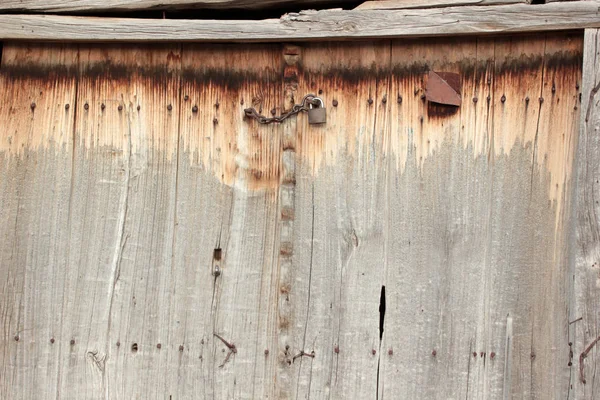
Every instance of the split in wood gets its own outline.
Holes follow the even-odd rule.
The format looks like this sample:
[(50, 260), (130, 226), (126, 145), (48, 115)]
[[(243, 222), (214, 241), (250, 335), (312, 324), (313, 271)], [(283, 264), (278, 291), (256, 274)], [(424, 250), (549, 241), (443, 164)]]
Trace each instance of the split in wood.
[(222, 337), (218, 334), (214, 333), (214, 337), (215, 336), (221, 340), (229, 350), (223, 362), (218, 368), (222, 368), (229, 360), (232, 354), (237, 354), (237, 350), (236, 345), (227, 341)]

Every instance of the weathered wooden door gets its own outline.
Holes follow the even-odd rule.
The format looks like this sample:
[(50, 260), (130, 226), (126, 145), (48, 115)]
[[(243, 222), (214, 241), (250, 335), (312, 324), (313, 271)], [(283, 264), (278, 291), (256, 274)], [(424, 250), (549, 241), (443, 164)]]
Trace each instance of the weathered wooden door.
[[(577, 139), (582, 35), (558, 35), (469, 39), (396, 40), (285, 45), (58, 45), (4, 44), (0, 74), (0, 263), (2, 338), (0, 345), (0, 397), (7, 399), (155, 398), (166, 399), (399, 399), (566, 398), (579, 371), (572, 364), (569, 297), (572, 285), (567, 259), (573, 155)], [(308, 125), (305, 114), (276, 125), (263, 125), (243, 117), (246, 106), (266, 114), (283, 112), (309, 92), (322, 96), (328, 111), (325, 126)], [(430, 103), (423, 97), (428, 70), (460, 73), (462, 105), (456, 109)]]

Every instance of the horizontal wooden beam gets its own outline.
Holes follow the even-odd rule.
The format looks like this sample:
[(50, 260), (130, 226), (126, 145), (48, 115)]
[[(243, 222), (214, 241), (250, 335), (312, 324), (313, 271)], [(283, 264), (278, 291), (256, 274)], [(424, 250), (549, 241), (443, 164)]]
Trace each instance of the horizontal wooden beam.
[(373, 0), (371, 1), (366, 1), (355, 8), (355, 10), (380, 9), (401, 9), (424, 8), (431, 8), (474, 5), (479, 6), (500, 5), (524, 3), (529, 4), (531, 0), (431, 0), (427, 1), (421, 0)]
[(287, 14), (279, 19), (255, 20), (187, 20), (109, 18), (44, 15), (0, 15), (0, 40), (73, 41), (91, 42), (96, 41), (131, 41), (158, 42), (171, 41), (194, 42), (261, 42), (362, 39), (462, 35), (473, 35), (581, 29), (586, 28), (600, 28), (600, 0), (545, 4), (534, 6), (523, 4), (499, 6), (472, 6), (415, 10), (337, 10), (309, 11)]
[[(307, 8), (320, 6), (324, 4), (334, 4), (337, 0), (75, 0), (0, 0), (0, 11), (22, 11), (42, 13), (83, 12), (149, 10), (198, 9), (261, 9), (291, 7)], [(364, 9), (387, 9), (428, 8), (446, 6), (481, 5), (489, 5), (523, 3), (529, 3), (531, 0), (376, 0), (367, 1), (357, 8)], [(343, 0), (339, 0), (339, 4), (344, 4)]]
[(314, 7), (326, 3), (331, 4), (333, 0), (0, 0), (0, 11), (23, 11), (57, 13), (66, 12), (122, 11), (143, 10), (165, 10), (198, 8), (211, 9), (260, 9), (295, 6), (304, 7)]

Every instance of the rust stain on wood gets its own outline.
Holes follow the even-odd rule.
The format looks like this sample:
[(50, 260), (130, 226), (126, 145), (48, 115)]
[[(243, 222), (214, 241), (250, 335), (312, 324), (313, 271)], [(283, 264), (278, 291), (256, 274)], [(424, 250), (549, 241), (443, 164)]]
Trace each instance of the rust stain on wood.
[[(452, 58), (437, 59), (436, 50), (448, 44), (443, 40), (429, 41), (377, 42), (369, 46), (359, 43), (310, 44), (302, 54), (297, 46), (284, 53), (278, 45), (241, 46), (237, 45), (185, 46), (184, 55), (168, 46), (150, 46), (142, 47), (106, 45), (85, 46), (52, 62), (36, 62), (36, 53), (40, 57), (56, 50), (54, 45), (28, 47), (25, 51), (18, 45), (6, 47), (0, 75), (5, 83), (18, 87), (35, 81), (40, 94), (20, 101), (9, 108), (11, 114), (26, 115), (36, 111), (27, 110), (32, 100), (44, 108), (43, 91), (60, 80), (80, 80), (94, 92), (107, 85), (116, 88), (135, 80), (138, 92), (129, 97), (79, 99), (90, 106), (84, 111), (94, 119), (112, 124), (135, 120), (144, 125), (148, 123), (144, 99), (157, 98), (153, 87), (163, 87), (173, 81), (181, 80), (180, 92), (169, 93), (168, 105), (177, 105), (169, 111), (167, 104), (154, 106), (167, 123), (180, 123), (181, 140), (158, 141), (155, 135), (132, 143), (134, 153), (156, 145), (172, 157), (180, 150), (192, 163), (210, 171), (223, 183), (252, 190), (275, 189), (281, 182), (281, 158), (285, 145), (282, 141), (281, 125), (264, 126), (243, 118), (243, 109), (251, 105), (266, 114), (273, 108), (279, 114), (291, 106), (283, 103), (283, 86), (298, 79), (299, 92), (320, 93), (328, 106), (334, 99), (337, 107), (328, 107), (328, 124), (308, 127), (305, 114), (298, 116), (297, 156), (316, 174), (322, 166), (336, 162), (340, 153), (360, 157), (393, 156), (399, 169), (404, 169), (410, 153), (420, 164), (446, 141), (458, 141), (473, 149), (474, 155), (508, 153), (513, 146), (530, 146), (535, 154), (535, 162), (550, 170), (557, 194), (568, 177), (570, 155), (556, 151), (571, 140), (570, 134), (576, 122), (578, 99), (575, 87), (580, 75), (581, 39), (551, 40), (545, 53), (534, 43), (542, 43), (544, 39), (481, 39), (476, 53), (473, 39), (466, 39), (457, 46)], [(462, 110), (425, 101), (428, 73), (434, 69), (461, 76), (459, 92), (464, 98)], [(44, 146), (51, 141), (66, 144), (68, 133), (56, 132), (50, 137), (35, 134), (24, 138), (22, 133), (17, 132), (0, 142), (0, 148), (15, 153)], [(473, 126), (477, 114), (486, 107), (496, 110), (504, 116), (500, 123), (519, 122), (522, 126), (499, 135)], [(84, 146), (109, 146), (116, 155), (126, 150), (123, 138), (113, 137), (111, 129), (78, 138)], [(363, 135), (361, 130), (382, 113), (389, 113), (390, 126), (379, 126), (376, 135)], [(285, 76), (286, 56), (299, 67), (290, 69), (294, 76)], [(503, 43), (512, 51), (494, 55), (493, 48)], [(457, 130), (449, 127), (452, 118), (464, 124)], [(542, 75), (553, 78), (551, 83), (540, 86)], [(561, 116), (550, 125), (550, 114)], [(402, 102), (388, 102), (387, 98), (403, 98)], [(59, 107), (65, 113), (66, 98)], [(538, 134), (558, 130), (557, 134)]]

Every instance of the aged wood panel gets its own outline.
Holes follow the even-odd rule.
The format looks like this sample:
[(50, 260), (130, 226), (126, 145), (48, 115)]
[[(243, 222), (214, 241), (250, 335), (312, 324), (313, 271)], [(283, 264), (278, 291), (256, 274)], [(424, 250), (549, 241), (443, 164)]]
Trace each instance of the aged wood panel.
[(70, 212), (72, 194), (73, 132), (74, 116), (73, 109), (65, 110), (65, 104), (74, 104), (76, 89), (75, 77), (67, 72), (77, 64), (77, 50), (70, 46), (4, 46), (0, 78), (0, 92), (3, 100), (0, 105), (0, 117), (2, 121), (0, 144), (0, 277), (1, 287), (0, 316), (2, 328), (0, 343), (0, 398), (29, 398), (54, 396), (58, 389), (58, 378), (68, 357), (61, 357), (61, 348), (68, 352), (69, 339), (62, 336), (62, 320), (70, 311), (63, 296), (68, 269), (65, 256), (70, 250), (68, 243), (71, 223)]
[[(386, 204), (384, 281), (387, 296), (380, 379), (381, 391), (383, 398), (395, 395), (404, 398), (481, 398), (480, 392), (468, 389), (475, 379), (469, 375), (471, 353), (475, 345), (472, 331), (481, 323), (477, 307), (482, 307), (480, 286), (485, 247), (485, 219), (488, 210), (485, 186), (491, 179), (475, 165), (479, 149), (485, 148), (489, 108), (487, 101), (489, 64), (493, 65), (493, 41), (470, 40), (455, 44), (447, 40), (426, 43), (394, 43), (392, 49), (392, 69), (396, 71), (391, 89), (395, 99), (388, 135), (389, 168), (399, 172), (391, 173), (384, 186)], [(423, 97), (426, 85), (425, 74), (428, 69), (436, 71), (456, 72), (461, 75), (463, 100), (460, 108), (426, 103)]]
[(217, 9), (257, 9), (279, 7), (310, 7), (319, 6), (323, 4), (331, 4), (332, 0), (108, 0), (104, 1), (98, 0), (52, 0), (48, 1), (38, 0), (4, 0), (0, 6), (0, 11), (24, 11), (47, 12), (70, 12), (113, 11), (117, 10), (128, 11), (149, 9), (150, 10), (158, 10), (202, 8)]
[[(106, 1), (94, 0), (53, 0), (49, 1), (37, 0), (4, 0), (0, 6), (0, 11), (64, 12), (85, 11), (143, 10), (145, 9), (158, 10), (202, 8), (217, 9), (258, 9), (278, 7), (302, 7), (306, 8), (332, 4), (332, 0), (200, 0), (128, 0), (124, 1), (110, 0)], [(435, 2), (419, 0), (386, 0), (382, 1), (368, 1), (357, 7), (361, 9), (380, 8), (423, 8), (435, 6), (486, 5), (521, 3), (527, 3), (529, 0), (436, 0)]]
[(600, 54), (600, 32), (596, 30), (586, 30), (584, 42), (583, 71), (581, 94), (581, 111), (580, 132), (575, 165), (577, 174), (573, 200), (574, 209), (573, 232), (571, 239), (571, 271), (574, 285), (573, 300), (570, 309), (570, 328), (573, 356), (573, 367), (571, 379), (575, 398), (582, 399), (594, 399), (600, 396), (599, 376), (596, 372), (600, 361), (600, 349), (597, 342), (600, 332), (598, 323), (600, 310), (599, 270), (600, 266), (599, 204), (600, 146), (600, 116), (597, 95), (600, 85), (600, 72), (598, 61)]
[(527, 3), (531, 2), (528, 0), (432, 0), (428, 1), (418, 0), (374, 0), (370, 1), (366, 1), (355, 8), (356, 10), (379, 9), (411, 9), (447, 7), (458, 6), (470, 6), (474, 5), (483, 6), (508, 4)]
[[(577, 358), (595, 338), (593, 243), (578, 248), (578, 267), (570, 266), (566, 251), (571, 213), (572, 167), (578, 132), (581, 36), (556, 34), (534, 37), (416, 40), (288, 45), (87, 45), (78, 47), (5, 45), (0, 78), (0, 90), (8, 100), (1, 104), (0, 150), (0, 251), (3, 335), (0, 345), (0, 396), (8, 398), (404, 398), (594, 398), (595, 346), (584, 361), (587, 384), (578, 383), (578, 362), (570, 366), (569, 341)], [(304, 113), (279, 125), (264, 126), (242, 116), (249, 105), (266, 114), (283, 112), (309, 92), (321, 95), (327, 108), (328, 123), (311, 127)], [(429, 70), (460, 72), (462, 104), (458, 109), (428, 103), (422, 99)], [(589, 212), (579, 211), (579, 235), (594, 238)], [(596, 50), (587, 50), (588, 79), (591, 75)], [(591, 174), (579, 176), (589, 198)], [(594, 145), (584, 132), (579, 153)], [(583, 88), (589, 100), (597, 83), (593, 81)], [(577, 268), (579, 279), (572, 282), (571, 268)], [(589, 116), (585, 133), (596, 127)], [(574, 292), (579, 305), (568, 304)], [(596, 32), (586, 43), (596, 45)]]
[(381, 206), (377, 188), (385, 173), (384, 168), (377, 168), (388, 107), (383, 99), (387, 92), (389, 76), (378, 72), (385, 69), (390, 56), (389, 41), (373, 44), (328, 44), (303, 46), (299, 62), (297, 100), (308, 93), (320, 94), (327, 107), (327, 124), (320, 126), (308, 125), (306, 118), (298, 119), (296, 127), (293, 232), (290, 248), (289, 286), (286, 290), (287, 310), (282, 317), (290, 320), (287, 358), (289, 383), (279, 398), (373, 398), (377, 391), (377, 368), (379, 357), (379, 315), (378, 310), (382, 267), (380, 263), (383, 253), (382, 241), (378, 233), (382, 219), (377, 217)]
[[(79, 54), (80, 64), (76, 110), (76, 136), (71, 214), (70, 247), (64, 296), (69, 312), (63, 317), (62, 332), (65, 342), (63, 357), (70, 360), (62, 369), (59, 389), (62, 397), (76, 397), (79, 392), (91, 397), (124, 398), (148, 397), (158, 392), (166, 392), (176, 381), (168, 382), (168, 375), (161, 371), (174, 369), (178, 361), (169, 356), (177, 351), (177, 345), (171, 341), (172, 291), (170, 276), (173, 270), (172, 250), (175, 204), (176, 160), (178, 132), (179, 45), (162, 48), (152, 48), (120, 46), (82, 47)], [(127, 384), (132, 380), (139, 382), (139, 387)], [(165, 349), (158, 349), (156, 344), (162, 342)], [(70, 338), (75, 344), (68, 345)]]
[[(175, 376), (184, 381), (187, 386), (177, 385), (174, 397), (188, 397), (192, 392), (203, 398), (234, 398), (239, 399), (276, 398), (275, 368), (278, 358), (276, 309), (278, 290), (277, 248), (278, 224), (277, 188), (279, 183), (281, 148), (281, 127), (276, 125), (265, 127), (247, 123), (242, 109), (255, 106), (263, 114), (280, 105), (283, 97), (282, 58), (280, 46), (217, 46), (185, 46), (182, 59), (183, 79), (181, 98), (180, 136), (178, 170), (176, 234), (174, 245), (175, 287), (173, 311), (180, 323), (171, 327), (171, 334), (193, 348)], [(235, 345), (237, 353), (229, 355), (229, 349), (215, 334)]]
[(137, 41), (258, 42), (305, 41), (309, 40), (414, 37), (552, 31), (600, 27), (600, 0), (557, 3), (532, 6), (525, 4), (490, 6), (467, 6), (426, 9), (392, 10), (341, 10), (305, 11), (287, 14), (279, 19), (255, 20), (178, 20), (82, 17), (47, 15), (0, 15), (0, 39), (52, 41)]

